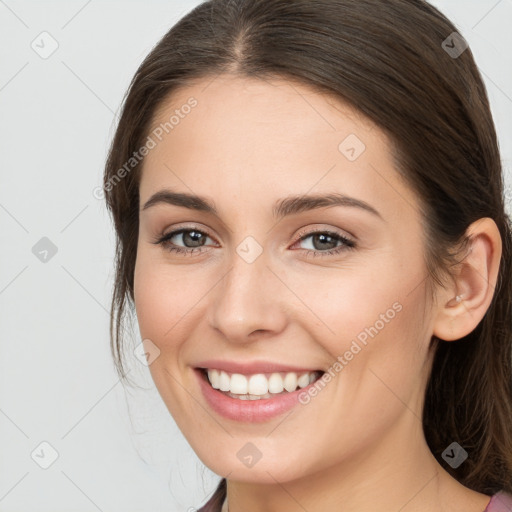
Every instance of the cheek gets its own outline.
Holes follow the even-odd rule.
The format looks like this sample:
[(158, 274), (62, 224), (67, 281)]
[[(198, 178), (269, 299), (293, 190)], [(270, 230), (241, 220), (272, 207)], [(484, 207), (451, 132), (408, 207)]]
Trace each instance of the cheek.
[[(308, 323), (314, 322), (318, 326), (315, 332), (318, 339), (322, 339), (337, 351), (345, 347), (340, 346), (340, 340), (348, 341), (362, 333), (360, 338), (364, 340), (365, 329), (377, 323), (379, 331), (387, 327), (399, 315), (397, 311), (405, 295), (404, 286), (407, 276), (402, 276), (402, 279), (394, 279), (392, 268), (394, 264), (380, 261), (378, 265), (358, 263), (357, 268), (343, 268), (342, 263), (338, 269), (326, 269), (325, 273), (316, 271), (310, 272), (299, 272), (288, 277), (289, 281), (294, 283), (294, 292), (303, 304), (302, 309), (306, 306), (309, 311), (303, 317)], [(388, 269), (383, 273), (382, 268)]]
[(321, 391), (312, 401), (317, 401), (319, 408), (329, 412), (324, 419), (325, 438), (333, 440), (327, 448), (323, 440), (315, 440), (317, 453), (324, 453), (325, 459), (335, 463), (339, 454), (352, 447), (355, 451), (363, 445), (375, 443), (403, 415), (415, 414), (421, 418), (421, 409), (419, 405), (427, 376), (425, 367), (427, 330), (428, 325), (423, 318), (423, 299), (420, 287), (411, 294), (410, 282), (418, 283), (412, 276), (410, 281), (404, 277), (404, 281), (381, 282), (382, 286), (364, 289), (354, 282), (348, 287), (349, 281), (345, 280), (346, 288), (317, 296), (316, 311), (334, 333), (330, 332), (322, 323), (316, 339), (331, 356), (330, 373), (335, 376), (326, 385), (328, 389), (325, 393)]
[(136, 314), (142, 338), (149, 338), (161, 348), (161, 343), (165, 335), (176, 322), (175, 318), (178, 313), (179, 303), (174, 296), (176, 292), (176, 286), (171, 286), (172, 282), (164, 278), (165, 268), (157, 263), (148, 251), (140, 250), (137, 257), (134, 276), (134, 294)]
[(180, 366), (180, 358), (187, 334), (195, 320), (193, 306), (199, 299), (190, 296), (193, 286), (188, 290), (182, 290), (187, 285), (186, 272), (174, 269), (158, 260), (158, 256), (148, 251), (140, 250), (138, 254), (134, 274), (134, 295), (136, 312), (141, 338), (150, 340), (161, 350), (158, 356), (148, 367), (156, 387), (174, 419), (180, 424), (184, 418), (192, 416), (192, 404), (187, 393), (183, 394), (182, 390), (187, 387)]
[(209, 287), (206, 276), (188, 273), (185, 266), (166, 264), (159, 255), (146, 250), (141, 250), (138, 255), (135, 267), (134, 282), (134, 289), (135, 307), (140, 331), (142, 338), (148, 338), (155, 342), (164, 355), (173, 351), (186, 338), (188, 333), (197, 320), (197, 316), (204, 301)]
[(353, 377), (349, 385), (357, 386), (362, 378), (372, 378), (369, 368), (381, 368), (386, 378), (397, 385), (404, 384), (414, 386), (413, 382), (424, 362), (429, 339), (425, 306), (423, 265), (420, 251), (404, 253), (398, 258), (395, 253), (372, 258), (351, 268), (328, 269), (326, 273), (309, 273), (299, 272), (287, 278), (296, 283), (294, 291), (307, 307), (307, 311), (300, 318), (304, 331), (312, 333), (317, 341), (330, 356), (333, 365), (340, 355), (344, 358), (342, 370), (338, 364), (336, 373), (349, 373)]

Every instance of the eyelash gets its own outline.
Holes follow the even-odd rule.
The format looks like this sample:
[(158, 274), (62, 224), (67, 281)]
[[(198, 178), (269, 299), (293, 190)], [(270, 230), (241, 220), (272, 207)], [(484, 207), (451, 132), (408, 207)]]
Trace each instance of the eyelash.
[[(296, 243), (300, 242), (316, 234), (323, 234), (343, 243), (336, 248), (323, 251), (318, 250), (300, 249), (308, 253), (313, 253), (313, 257), (319, 255), (322, 257), (326, 256), (337, 255), (346, 250), (351, 250), (356, 248), (356, 243), (352, 240), (344, 236), (339, 233), (327, 230), (318, 230), (320, 231), (301, 232)], [(202, 247), (190, 248), (183, 248), (170, 243), (170, 239), (179, 234), (187, 232), (196, 232), (206, 236), (212, 238), (208, 233), (198, 229), (192, 227), (188, 228), (184, 228), (173, 231), (159, 238), (152, 242), (156, 245), (162, 245), (167, 251), (187, 255), (191, 255), (195, 252), (203, 252)]]

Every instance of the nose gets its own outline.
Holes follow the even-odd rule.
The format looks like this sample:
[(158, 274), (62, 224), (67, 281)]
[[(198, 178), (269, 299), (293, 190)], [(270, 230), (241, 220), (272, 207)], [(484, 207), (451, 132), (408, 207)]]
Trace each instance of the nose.
[(210, 326), (220, 332), (227, 341), (234, 343), (249, 343), (263, 337), (271, 337), (280, 333), (285, 327), (287, 321), (286, 314), (285, 301), (290, 301), (291, 295), (283, 283), (269, 266), (264, 251), (255, 261), (247, 262), (234, 251), (231, 266), (215, 288), (215, 293), (210, 294), (210, 303), (208, 313)]

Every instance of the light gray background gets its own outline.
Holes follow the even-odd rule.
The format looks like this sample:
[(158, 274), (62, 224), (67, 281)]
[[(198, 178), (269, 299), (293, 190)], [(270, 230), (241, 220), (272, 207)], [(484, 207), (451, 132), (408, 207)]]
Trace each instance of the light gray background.
[[(108, 315), (113, 273), (114, 235), (103, 202), (93, 197), (93, 190), (100, 185), (105, 157), (123, 94), (139, 63), (161, 36), (184, 14), (200, 2), (171, 0), (131, 1), (28, 1), (0, 0), (0, 173), (0, 226), (1, 234), (0, 275), (0, 511), (18, 512), (101, 511), (190, 511), (202, 505), (219, 478), (202, 465), (177, 428), (158, 395), (145, 366), (139, 364), (131, 374), (145, 389), (124, 389), (119, 382), (111, 360), (108, 335)], [(471, 47), (487, 85), (507, 175), (507, 198), (511, 203), (512, 107), (512, 0), (439, 0), (432, 2), (454, 22)], [(36, 257), (31, 249), (45, 236), (59, 249), (45, 264)], [(51, 49), (51, 39), (39, 35), (45, 30), (59, 44), (55, 52), (45, 60), (30, 47), (34, 39), (42, 52)], [(38, 464), (51, 461), (52, 448), (59, 456), (47, 470)]]

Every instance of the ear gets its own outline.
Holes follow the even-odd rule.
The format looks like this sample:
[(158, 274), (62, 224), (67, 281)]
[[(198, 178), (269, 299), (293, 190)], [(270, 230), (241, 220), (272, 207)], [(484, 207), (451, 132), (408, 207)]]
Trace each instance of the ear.
[(478, 220), (471, 224), (466, 231), (469, 241), (468, 249), (464, 258), (456, 267), (451, 285), (439, 290), (437, 294), (437, 310), (435, 314), (433, 334), (442, 340), (449, 341), (460, 339), (474, 330), (484, 316), (492, 300), (496, 286), (502, 250), (502, 240), (497, 226), (493, 219), (485, 217)]

